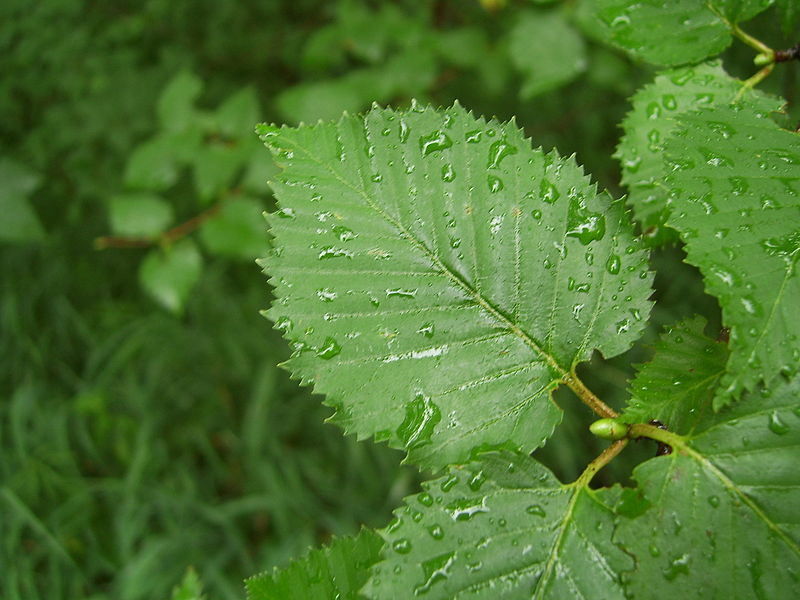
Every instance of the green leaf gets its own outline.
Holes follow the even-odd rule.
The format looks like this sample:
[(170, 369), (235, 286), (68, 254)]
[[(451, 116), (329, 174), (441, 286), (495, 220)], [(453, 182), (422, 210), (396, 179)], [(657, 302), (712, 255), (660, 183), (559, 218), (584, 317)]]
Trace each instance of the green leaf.
[(259, 120), (260, 114), (260, 109), (257, 97), (254, 89), (248, 87), (238, 91), (225, 100), (218, 108), (215, 114), (216, 125), (221, 133), (229, 138), (236, 139), (245, 138), (252, 135), (253, 128)]
[(707, 321), (701, 317), (694, 317), (669, 328), (661, 337), (655, 347), (655, 353), (652, 362), (639, 366), (636, 376), (631, 383), (631, 398), (621, 418), (625, 423), (646, 423), (653, 418), (659, 420), (671, 430), (680, 433), (690, 433), (696, 423), (710, 407), (714, 392), (724, 371), (728, 353), (725, 344), (713, 341), (702, 333)]
[(160, 192), (170, 188), (177, 181), (179, 173), (178, 164), (176, 160), (176, 148), (173, 138), (165, 136), (163, 137), (156, 137), (143, 143), (136, 148), (129, 158), (125, 169), (124, 178), (125, 185), (131, 189)]
[(41, 241), (45, 236), (45, 232), (36, 213), (30, 205), (29, 201), (26, 197), (0, 193), (0, 213), (2, 217), (0, 221), (0, 242), (23, 243)]
[(561, 485), (549, 470), (528, 456), (505, 453), (490, 453), (467, 465), (450, 468), (442, 478), (424, 484), (422, 493), (406, 499), (406, 506), (396, 512), (396, 518), (382, 533), (387, 543), (384, 560), (373, 568), (373, 577), (364, 589), (365, 594), (374, 599), (423, 596), (430, 599), (475, 598), (528, 599), (533, 598), (564, 598), (621, 599), (625, 597), (619, 582), (619, 573), (634, 568), (633, 560), (611, 542), (615, 516), (605, 503), (617, 490), (596, 492), (585, 485)]
[(13, 197), (28, 196), (39, 187), (42, 178), (32, 169), (21, 163), (9, 158), (4, 157), (0, 159), (0, 199), (4, 199), (8, 197)]
[(202, 268), (202, 259), (194, 243), (188, 239), (184, 239), (165, 249), (156, 249), (149, 252), (141, 263), (139, 271), (139, 279), (142, 286), (150, 296), (165, 308), (174, 313), (181, 314), (185, 304), (192, 289), (199, 278)]
[(163, 130), (170, 131), (182, 131), (191, 123), (195, 115), (194, 103), (202, 90), (202, 81), (195, 75), (187, 71), (183, 71), (174, 77), (166, 87), (159, 98), (157, 106), (157, 114)]
[(596, 0), (591, 2), (582, 2), (578, 11), (579, 20), (589, 33), (624, 50), (633, 56), (658, 65), (671, 66), (700, 61), (720, 53), (730, 44), (732, 23), (748, 19), (764, 10), (771, 4), (771, 0), (715, 0), (711, 1), (689, 0), (645, 0), (633, 3), (628, 0)]
[(650, 276), (641, 242), (634, 237), (622, 204), (597, 191), (574, 160), (533, 149), (515, 125), (477, 119), (457, 105), (445, 111), (415, 108), (406, 113), (376, 108), (364, 117), (345, 116), (338, 122), (294, 129), (262, 126), (259, 131), (284, 170), (273, 185), (281, 209), (269, 217), (276, 250), (262, 263), (276, 288), (270, 316), (295, 347), (287, 366), (306, 384), (313, 382), (337, 411), (332, 419), (361, 438), (371, 435), (408, 450), (410, 459), (431, 469), (467, 459), (474, 448), (499, 445), (528, 452), (541, 445), (562, 416), (549, 395), (595, 349), (610, 357), (625, 351), (639, 335), (649, 312)]
[(241, 179), (241, 186), (244, 191), (254, 194), (261, 195), (267, 195), (271, 194), (271, 189), (268, 182), (280, 171), (273, 161), (272, 155), (263, 146), (259, 144), (258, 148), (253, 151)]
[(208, 203), (215, 199), (221, 194), (231, 188), (237, 175), (249, 158), (241, 143), (213, 141), (198, 149), (194, 157), (193, 171), (195, 186), (202, 201)]
[(516, 16), (514, 26), (509, 35), (508, 48), (510, 60), (517, 70), (524, 74), (520, 95), (524, 100), (567, 83), (583, 71), (587, 64), (583, 39), (578, 33), (566, 20), (561, 11), (523, 11)]
[(328, 547), (310, 551), (304, 558), (296, 561), (283, 570), (275, 569), (272, 574), (266, 573), (249, 578), (246, 583), (248, 600), (288, 600), (325, 599), (354, 600), (361, 597), (358, 592), (366, 582), (369, 574), (369, 567), (378, 561), (382, 543), (381, 538), (373, 531), (362, 529), (358, 536), (335, 538)]
[(0, 213), (2, 217), (0, 221), (0, 242), (21, 243), (40, 241), (45, 238), (45, 232), (35, 211), (31, 206), (28, 197), (40, 184), (40, 176), (25, 165), (9, 158), (0, 158)]
[(265, 221), (263, 215), (263, 207), (259, 201), (251, 198), (238, 198), (227, 203), (221, 208), (220, 212), (204, 224), (200, 230), (200, 236), (203, 243), (210, 252), (221, 256), (251, 260), (266, 253), (268, 247)]
[(708, 413), (696, 433), (670, 455), (650, 460), (635, 469), (634, 475), (651, 507), (636, 519), (621, 518), (613, 540), (636, 559), (637, 570), (624, 574), (626, 588), (632, 598), (793, 598), (800, 584), (800, 473), (797, 468), (800, 434), (800, 377), (791, 382), (780, 380), (770, 392), (753, 394), (720, 414)]
[(189, 568), (180, 585), (174, 588), (171, 596), (171, 600), (204, 600), (205, 597), (202, 593), (202, 585), (198, 576), (194, 569)]
[(791, 374), (797, 371), (800, 360), (800, 323), (797, 318), (797, 299), (800, 295), (800, 280), (796, 267), (800, 253), (800, 158), (796, 133), (783, 130), (763, 114), (731, 107), (717, 107), (679, 117), (680, 126), (666, 143), (667, 158), (673, 166), (666, 183), (670, 187), (673, 208), (668, 224), (678, 230), (686, 244), (687, 261), (699, 267), (704, 277), (707, 291), (719, 299), (725, 325), (731, 329), (730, 342), (731, 353), (721, 392), (715, 402), (715, 409), (745, 390), (753, 390), (760, 381), (770, 382), (780, 372)]
[[(631, 111), (623, 121), (624, 134), (615, 154), (622, 166), (622, 183), (630, 189), (628, 198), (648, 240), (655, 245), (674, 240), (676, 236), (673, 230), (664, 227), (669, 213), (668, 190), (664, 184), (666, 174), (663, 156), (665, 142), (677, 126), (676, 117), (691, 110), (709, 106), (730, 104), (741, 89), (742, 82), (729, 76), (722, 68), (719, 60), (713, 60), (703, 64), (663, 71), (656, 76), (654, 81), (638, 91), (633, 98)], [(775, 111), (781, 108), (782, 100), (751, 90), (740, 101), (742, 106), (752, 110)]]
[(109, 211), (112, 231), (117, 235), (135, 237), (153, 238), (164, 232), (166, 228), (172, 221), (174, 216), (172, 206), (162, 198), (149, 194), (127, 194), (113, 197), (110, 202)]

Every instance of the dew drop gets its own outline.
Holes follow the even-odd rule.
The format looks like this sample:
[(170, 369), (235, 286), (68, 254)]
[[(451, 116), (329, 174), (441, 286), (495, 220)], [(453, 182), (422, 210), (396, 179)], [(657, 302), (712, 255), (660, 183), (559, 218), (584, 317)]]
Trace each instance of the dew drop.
[(392, 547), (394, 551), (400, 554), (408, 554), (412, 549), (412, 545), (410, 541), (406, 538), (400, 538), (393, 543)]
[(707, 497), (708, 504), (714, 508), (717, 508), (720, 504), (720, 500), (718, 496), (714, 495)]
[(444, 536), (444, 532), (440, 525), (434, 525), (428, 528), (429, 533), (433, 539), (437, 540), (441, 540)]
[(540, 193), (542, 200), (546, 202), (551, 204), (557, 201), (560, 196), (558, 189), (547, 179), (542, 179), (540, 186)]
[(432, 338), (435, 332), (435, 325), (431, 322), (426, 322), (415, 332), (421, 334), (427, 338)]
[(503, 159), (518, 152), (517, 148), (515, 146), (511, 145), (505, 140), (497, 140), (490, 145), (487, 166), (489, 168), (498, 168)]
[(449, 163), (442, 167), (441, 174), (442, 180), (446, 182), (452, 182), (455, 178), (455, 174), (454, 167)]
[(488, 175), (487, 178), (487, 183), (490, 193), (496, 193), (504, 189), (504, 184), (500, 178), (492, 175)]
[(441, 419), (441, 413), (439, 407), (426, 396), (420, 393), (405, 405), (405, 419), (396, 431), (397, 434), (407, 449), (414, 449), (430, 443), (435, 428)]
[(778, 435), (784, 435), (788, 433), (790, 429), (781, 419), (777, 411), (773, 411), (770, 415), (768, 424), (769, 430)]
[(526, 511), (527, 513), (538, 517), (546, 517), (546, 511), (538, 504), (527, 506)]
[(332, 232), (338, 237), (341, 242), (350, 241), (359, 236), (347, 227), (343, 225), (336, 225), (332, 227)]
[(327, 337), (322, 345), (317, 349), (316, 354), (319, 357), (325, 360), (329, 360), (338, 355), (341, 351), (341, 347), (333, 337)]
[(619, 256), (615, 254), (611, 254), (608, 259), (606, 263), (606, 269), (609, 273), (614, 275), (619, 274), (621, 267), (621, 260)]
[(439, 152), (451, 147), (453, 143), (447, 134), (440, 130), (438, 130), (426, 136), (421, 136), (419, 139), (419, 144), (422, 154), (426, 157), (435, 152)]

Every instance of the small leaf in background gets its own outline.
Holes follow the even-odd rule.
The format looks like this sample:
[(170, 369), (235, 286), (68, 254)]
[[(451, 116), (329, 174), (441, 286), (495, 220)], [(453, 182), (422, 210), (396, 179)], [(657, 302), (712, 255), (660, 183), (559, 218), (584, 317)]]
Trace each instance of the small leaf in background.
[(619, 490), (593, 491), (585, 484), (562, 485), (549, 470), (529, 456), (493, 452), (465, 465), (452, 467), (439, 479), (424, 483), (422, 493), (406, 498), (406, 506), (395, 512), (396, 518), (381, 534), (387, 542), (383, 560), (376, 565), (363, 593), (375, 600), (421, 597), (440, 600), (464, 597), (509, 599), (552, 598), (590, 598), (594, 600), (621, 600), (626, 597), (620, 584), (620, 573), (634, 569), (634, 561), (612, 542), (614, 515), (606, 504)]
[(39, 241), (45, 237), (45, 232), (36, 213), (30, 204), (28, 197), (40, 184), (40, 176), (32, 170), (20, 163), (9, 158), (0, 158), (0, 220), (0, 242), (21, 243)]
[(276, 248), (262, 263), (275, 285), (275, 301), (268, 314), (296, 348), (287, 366), (306, 383), (311, 381), (337, 411), (332, 420), (360, 437), (370, 436), (406, 450), (410, 460), (432, 469), (468, 459), (476, 447), (497, 446), (530, 451), (542, 445), (562, 416), (549, 396), (577, 363), (587, 360), (596, 348), (609, 358), (627, 350), (644, 329), (651, 304), (647, 253), (635, 237), (622, 203), (598, 191), (574, 160), (534, 149), (516, 125), (478, 119), (457, 105), (442, 111), (418, 107), (403, 112), (376, 108), (363, 117), (345, 116), (337, 122), (297, 128), (260, 127), (262, 137), (284, 169), (272, 184), (281, 209), (268, 217)]
[(190, 239), (184, 239), (164, 249), (153, 249), (144, 257), (139, 270), (139, 279), (142, 286), (153, 299), (170, 311), (178, 314), (182, 313), (185, 304), (192, 289), (199, 278), (202, 268), (202, 258), (195, 244)]
[(133, 193), (113, 197), (110, 202), (109, 211), (111, 227), (114, 234), (124, 236), (135, 237), (152, 238), (164, 232), (166, 228), (173, 220), (173, 210), (171, 205), (161, 197), (149, 194)]
[(203, 600), (206, 598), (202, 593), (202, 585), (200, 579), (194, 569), (189, 568), (180, 585), (175, 587), (172, 592), (171, 600)]
[[(677, 232), (665, 226), (670, 209), (668, 188), (663, 183), (668, 171), (664, 161), (664, 145), (677, 126), (676, 117), (691, 110), (716, 105), (724, 106), (730, 104), (741, 89), (742, 82), (727, 75), (718, 59), (701, 64), (663, 71), (656, 76), (653, 82), (640, 89), (632, 98), (632, 108), (622, 123), (624, 134), (615, 154), (622, 166), (622, 183), (629, 188), (628, 199), (647, 239), (653, 246), (677, 240)], [(780, 110), (784, 101), (752, 89), (740, 99), (740, 106), (765, 112)]]
[(686, 246), (687, 262), (698, 267), (703, 275), (708, 293), (718, 298), (722, 311), (724, 325), (730, 328), (730, 357), (715, 409), (747, 390), (753, 391), (760, 382), (768, 383), (781, 373), (792, 375), (800, 366), (800, 324), (797, 300), (800, 296), (800, 278), (797, 267), (800, 256), (800, 154), (797, 134), (780, 128), (765, 113), (731, 107), (718, 106), (680, 116), (678, 126), (666, 144), (666, 159), (671, 166), (666, 182), (671, 194), (672, 210), (667, 223), (680, 232)]
[(167, 137), (155, 137), (143, 143), (136, 148), (128, 159), (124, 175), (124, 183), (129, 189), (160, 192), (170, 188), (178, 180), (179, 170), (176, 158), (176, 149), (171, 138)]
[(380, 553), (383, 543), (379, 535), (373, 531), (362, 529), (358, 536), (336, 538), (326, 547), (312, 550), (303, 558), (295, 561), (284, 569), (253, 576), (246, 581), (247, 600), (302, 600), (323, 599), (354, 600), (361, 597), (359, 591), (369, 578), (369, 568), (380, 560)]
[(587, 64), (583, 39), (580, 35), (569, 23), (561, 11), (536, 12), (528, 11), (519, 15), (509, 35), (508, 50), (511, 61), (515, 68), (525, 76), (521, 86), (520, 96), (524, 100), (567, 83), (573, 79), (585, 69)]
[(755, 598), (774, 599), (795, 597), (800, 581), (800, 479), (797, 448), (800, 444), (800, 377), (788, 382), (780, 376), (771, 391), (754, 393), (718, 414), (708, 411), (685, 448), (675, 449), (670, 455), (651, 459), (636, 468), (633, 474), (651, 507), (636, 518), (620, 518), (613, 541), (636, 560), (637, 569), (621, 574), (631, 598), (678, 598), (690, 600), (712, 598)]
[(651, 362), (638, 366), (638, 370), (630, 386), (632, 396), (621, 418), (625, 423), (646, 423), (653, 418), (659, 420), (672, 431), (682, 434), (689, 434), (697, 423), (711, 407), (711, 402), (717, 385), (724, 372), (728, 355), (726, 344), (709, 339), (703, 332), (706, 322), (703, 317), (694, 317), (668, 328), (655, 345), (655, 352)]
[(645, 0), (633, 3), (628, 0), (597, 0), (579, 3), (578, 19), (588, 34), (595, 36), (624, 50), (633, 56), (658, 65), (672, 66), (699, 61), (718, 54), (728, 47), (732, 40), (730, 19), (734, 22), (750, 18), (770, 6), (771, 0), (759, 0), (739, 2), (686, 0)]
[(219, 133), (230, 139), (239, 139), (251, 136), (254, 127), (260, 119), (260, 109), (258, 100), (254, 89), (247, 87), (236, 92), (229, 97), (219, 106), (214, 115), (214, 119)]
[(164, 90), (159, 98), (157, 106), (157, 113), (162, 129), (169, 131), (182, 131), (190, 124), (194, 117), (195, 109), (194, 104), (201, 92), (203, 85), (201, 80), (195, 75), (187, 71), (183, 71), (174, 77)]
[(254, 150), (245, 168), (240, 184), (243, 191), (260, 196), (265, 195), (271, 195), (272, 191), (269, 182), (279, 171), (270, 152), (260, 144)]
[(217, 140), (212, 140), (200, 148), (195, 154), (193, 169), (194, 182), (199, 196), (204, 203), (208, 204), (224, 192), (230, 189), (236, 176), (249, 158), (246, 147), (240, 143)]
[(220, 211), (205, 223), (200, 230), (200, 236), (203, 243), (210, 252), (221, 256), (251, 260), (264, 255), (268, 249), (266, 224), (263, 215), (263, 206), (258, 200), (249, 198), (237, 198), (224, 204)]

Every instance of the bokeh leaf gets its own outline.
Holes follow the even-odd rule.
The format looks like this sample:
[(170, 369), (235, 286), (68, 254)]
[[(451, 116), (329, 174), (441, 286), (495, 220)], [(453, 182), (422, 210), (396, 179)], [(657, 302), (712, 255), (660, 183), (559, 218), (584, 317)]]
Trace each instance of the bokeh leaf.
[(123, 236), (152, 238), (162, 233), (173, 220), (173, 213), (172, 206), (162, 198), (151, 194), (137, 193), (114, 196), (109, 203), (109, 216), (112, 230), (115, 234)]
[(631, 598), (785, 598), (794, 596), (800, 582), (800, 516), (795, 508), (800, 505), (800, 471), (796, 468), (800, 443), (800, 377), (788, 382), (781, 378), (770, 392), (756, 393), (716, 415), (708, 411), (703, 422), (682, 448), (675, 448), (671, 455), (652, 459), (636, 468), (634, 474), (650, 508), (637, 518), (621, 518), (614, 536), (615, 542), (636, 559), (637, 570), (622, 575)]
[(38, 216), (30, 204), (28, 196), (40, 185), (40, 176), (30, 168), (9, 158), (0, 158), (0, 213), (2, 217), (0, 221), (0, 242), (22, 243), (40, 241), (46, 236)]
[(781, 129), (763, 113), (728, 107), (714, 108), (680, 116), (680, 125), (667, 142), (666, 155), (673, 167), (666, 184), (670, 187), (673, 209), (667, 223), (678, 230), (686, 244), (687, 261), (701, 269), (708, 292), (719, 299), (725, 325), (731, 329), (730, 342), (731, 353), (721, 391), (714, 403), (717, 408), (745, 390), (753, 390), (760, 381), (770, 382), (780, 371), (790, 375), (797, 372), (800, 361), (800, 323), (797, 318), (797, 299), (800, 295), (800, 280), (796, 267), (800, 253), (800, 155), (797, 144), (797, 134)]
[(180, 314), (192, 289), (199, 278), (202, 268), (202, 258), (195, 244), (189, 239), (184, 239), (165, 249), (154, 249), (147, 254), (140, 265), (139, 274), (140, 283), (150, 296), (169, 311)]
[(267, 238), (262, 205), (258, 200), (250, 198), (236, 198), (235, 200), (227, 202), (214, 217), (207, 221), (200, 229), (200, 237), (205, 247), (212, 253), (226, 257), (252, 260), (265, 254), (267, 250)]
[(694, 426), (711, 407), (711, 402), (717, 385), (725, 369), (728, 353), (724, 344), (710, 339), (702, 333), (707, 321), (701, 317), (694, 317), (670, 327), (661, 337), (655, 347), (655, 353), (651, 362), (639, 366), (637, 374), (631, 383), (631, 398), (622, 416), (623, 421), (629, 423), (646, 423), (653, 418), (659, 420), (671, 430), (681, 434), (690, 433)]
[(195, 75), (187, 71), (182, 71), (176, 75), (164, 89), (159, 98), (157, 106), (157, 113), (162, 129), (166, 131), (183, 131), (195, 117), (195, 109), (194, 104), (202, 90), (202, 81)]
[(161, 192), (171, 187), (177, 181), (179, 174), (179, 166), (175, 156), (181, 153), (174, 143), (177, 138), (166, 136), (159, 136), (151, 139), (139, 145), (130, 156), (126, 165), (124, 176), (125, 185), (130, 189), (137, 190)]
[(567, 83), (573, 79), (587, 67), (583, 37), (568, 23), (561, 11), (526, 11), (517, 15), (515, 23), (509, 35), (508, 50), (511, 62), (524, 76), (521, 86), (520, 96), (524, 100)]
[(221, 134), (233, 139), (241, 139), (251, 135), (253, 128), (259, 120), (260, 107), (254, 88), (247, 87), (234, 93), (221, 104), (215, 114), (215, 122)]
[(361, 597), (358, 593), (368, 579), (370, 567), (379, 560), (382, 541), (378, 534), (370, 530), (362, 529), (358, 536), (336, 538), (326, 547), (312, 550), (303, 558), (295, 561), (284, 569), (258, 575), (249, 578), (246, 583), (248, 600), (288, 600), (325, 599), (354, 600)]
[(505, 453), (490, 453), (467, 465), (450, 468), (442, 478), (424, 484), (422, 493), (406, 499), (406, 506), (396, 511), (396, 518), (382, 533), (387, 543), (384, 560), (373, 568), (373, 575), (364, 592), (373, 599), (423, 596), (430, 599), (479, 598), (527, 599), (534, 598), (590, 598), (600, 600), (625, 599), (620, 583), (620, 572), (634, 568), (633, 560), (611, 541), (615, 517), (605, 503), (617, 490), (594, 491), (584, 484), (562, 485), (549, 470), (528, 456)]
[(362, 118), (344, 116), (339, 122), (296, 128), (261, 127), (260, 133), (284, 169), (273, 185), (281, 209), (269, 218), (276, 248), (263, 263), (275, 288), (276, 301), (268, 313), (295, 347), (287, 366), (306, 384), (312, 382), (336, 410), (333, 420), (360, 437), (371, 436), (407, 450), (411, 459), (431, 469), (467, 459), (474, 448), (497, 445), (530, 451), (542, 444), (562, 415), (548, 396), (596, 348), (609, 357), (625, 351), (639, 335), (649, 312), (650, 276), (641, 242), (634, 237), (622, 204), (598, 192), (574, 161), (533, 149), (515, 125), (477, 119), (457, 105), (445, 111), (416, 108), (404, 113), (376, 108)]
[[(628, 199), (648, 241), (656, 245), (675, 240), (678, 234), (664, 226), (670, 209), (668, 204), (669, 190), (664, 184), (666, 166), (663, 159), (664, 146), (670, 134), (677, 127), (676, 117), (691, 110), (716, 105), (724, 106), (730, 104), (741, 90), (742, 82), (729, 76), (722, 68), (720, 61), (714, 60), (702, 64), (663, 71), (656, 76), (653, 82), (640, 89), (632, 99), (632, 109), (622, 123), (624, 134), (615, 154), (622, 166), (622, 183), (630, 189)], [(740, 106), (759, 111), (778, 111), (782, 105), (781, 100), (754, 90), (744, 94), (740, 101)]]

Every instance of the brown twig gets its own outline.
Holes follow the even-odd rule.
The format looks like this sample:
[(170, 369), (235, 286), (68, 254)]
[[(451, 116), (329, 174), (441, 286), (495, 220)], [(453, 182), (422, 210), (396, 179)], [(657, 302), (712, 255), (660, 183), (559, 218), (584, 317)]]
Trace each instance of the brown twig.
[(150, 238), (115, 236), (103, 236), (95, 239), (94, 243), (95, 249), (120, 248), (139, 248), (148, 247), (158, 243), (164, 245), (169, 245), (188, 235), (197, 229), (204, 223), (218, 213), (224, 203), (220, 202), (188, 220), (170, 229), (158, 237)]

